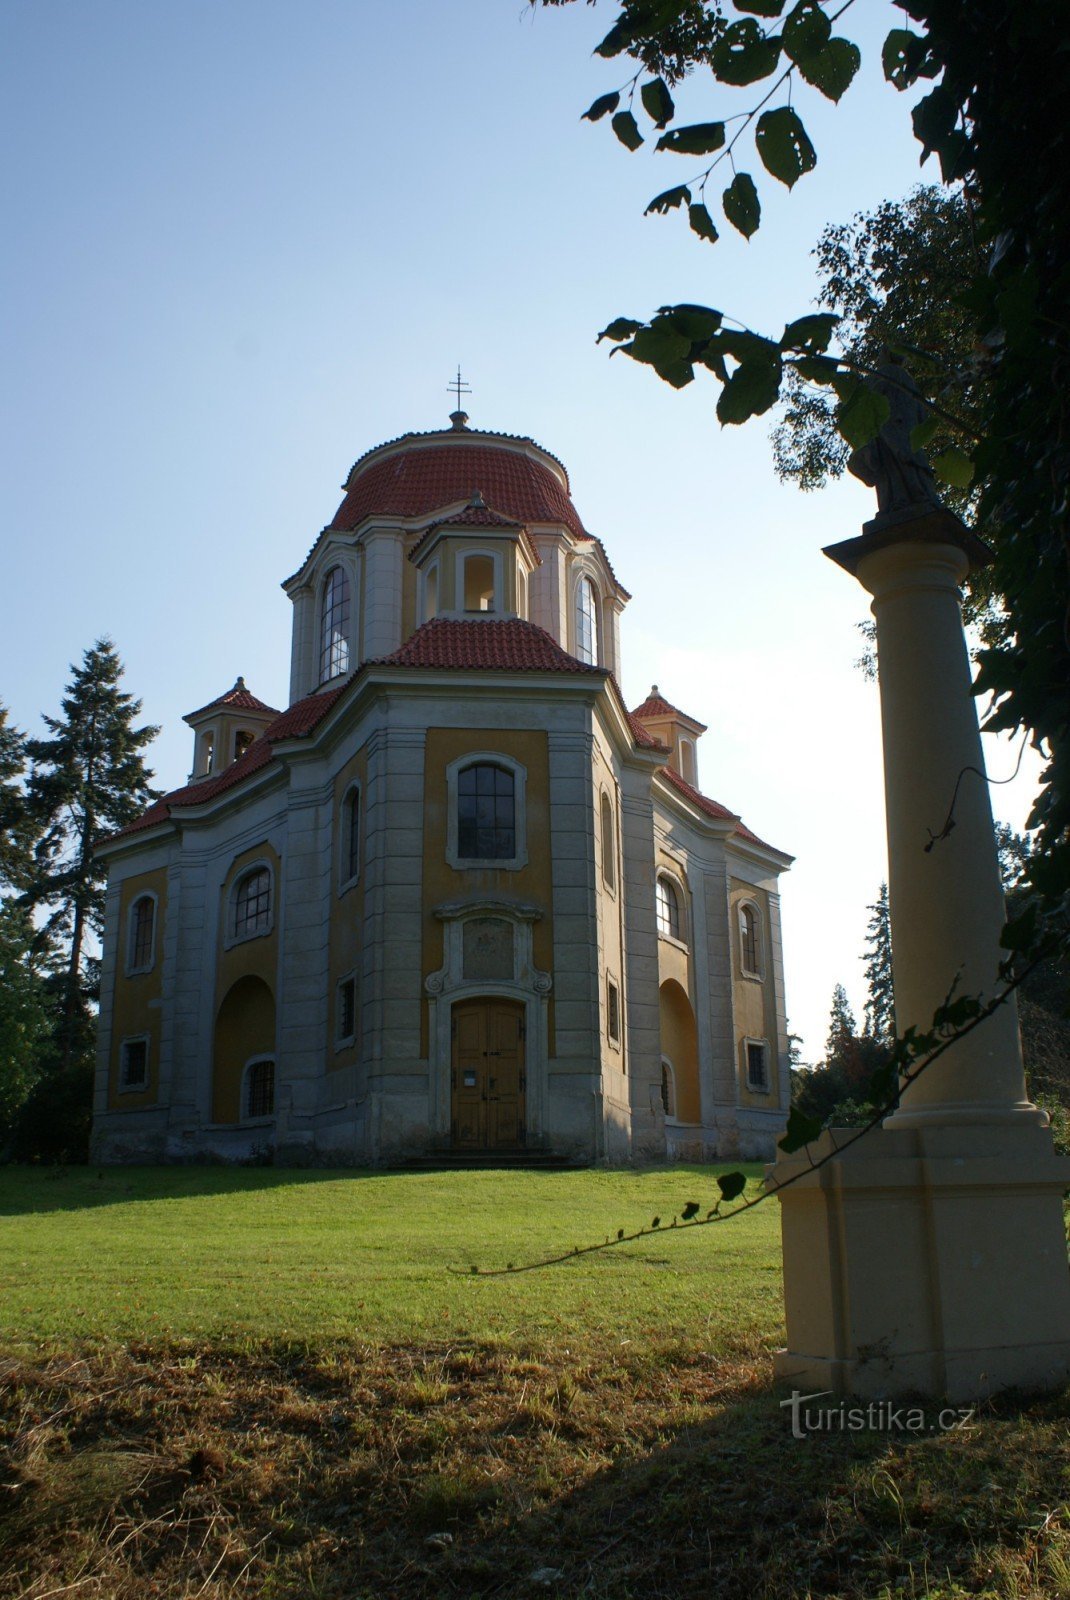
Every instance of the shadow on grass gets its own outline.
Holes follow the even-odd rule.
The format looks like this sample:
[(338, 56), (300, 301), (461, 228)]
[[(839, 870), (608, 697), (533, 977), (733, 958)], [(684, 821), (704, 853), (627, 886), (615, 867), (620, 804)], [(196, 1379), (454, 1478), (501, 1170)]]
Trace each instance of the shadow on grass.
[(347, 1168), (285, 1169), (268, 1167), (224, 1165), (122, 1166), (42, 1166), (9, 1164), (0, 1166), (0, 1216), (87, 1209), (102, 1206), (192, 1197), (268, 1191), (298, 1185), (345, 1181), (373, 1181), (387, 1175), (367, 1169)]

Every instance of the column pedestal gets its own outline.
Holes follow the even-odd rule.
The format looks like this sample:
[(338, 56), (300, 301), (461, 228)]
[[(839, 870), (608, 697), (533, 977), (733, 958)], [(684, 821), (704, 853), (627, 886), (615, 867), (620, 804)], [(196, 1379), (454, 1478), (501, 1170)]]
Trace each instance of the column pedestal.
[[(883, 1125), (813, 1172), (813, 1160), (841, 1146), (848, 1134), (834, 1132), (772, 1168), (771, 1182), (795, 1181), (781, 1195), (788, 1349), (777, 1355), (777, 1373), (797, 1387), (877, 1397), (917, 1394), (972, 1401), (1006, 1388), (1052, 1389), (1070, 1380), (1070, 1285), (1062, 1197), (1070, 1182), (1070, 1160), (1055, 1156), (1047, 1117), (1027, 1099), (1013, 995), (902, 1090), (900, 1107)], [(889, 894), (897, 1029), (931, 1030), (934, 1012), (954, 994), (990, 1000), (1000, 992), (1002, 902), (991, 813), (959, 607), (958, 584), (985, 549), (950, 513), (926, 506), (867, 523), (863, 536), (825, 551), (870, 589), (877, 626), (889, 857)]]

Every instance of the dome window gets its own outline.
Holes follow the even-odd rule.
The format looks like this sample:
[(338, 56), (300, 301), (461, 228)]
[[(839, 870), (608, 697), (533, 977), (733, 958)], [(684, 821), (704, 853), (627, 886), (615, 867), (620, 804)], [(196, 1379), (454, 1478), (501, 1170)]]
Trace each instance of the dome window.
[(594, 583), (588, 576), (582, 576), (578, 585), (576, 599), (576, 655), (580, 660), (593, 666), (598, 665), (598, 598)]
[(335, 566), (328, 573), (324, 584), (321, 623), (320, 682), (325, 683), (348, 671), (350, 655), (349, 640), (350, 605), (350, 589), (347, 575), (341, 566)]

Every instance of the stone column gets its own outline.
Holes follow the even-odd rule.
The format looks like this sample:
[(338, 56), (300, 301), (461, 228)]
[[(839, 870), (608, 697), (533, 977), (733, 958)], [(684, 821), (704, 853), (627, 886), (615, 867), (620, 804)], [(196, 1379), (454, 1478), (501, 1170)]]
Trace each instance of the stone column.
[[(805, 1151), (780, 1161), (770, 1175), (781, 1192), (787, 1348), (777, 1356), (777, 1372), (804, 1388), (887, 1396), (915, 1393), (972, 1401), (1002, 1388), (1060, 1388), (1070, 1376), (1070, 1287), (1061, 1197), (1070, 1182), (1070, 1161), (1055, 1156), (1047, 1118), (1026, 1100), (1015, 1011), (1009, 1000), (922, 1073), (884, 1125), (841, 1152), (848, 1130), (830, 1130)], [(929, 505), (880, 516), (857, 538), (825, 552), (871, 590), (877, 622), (889, 851), (889, 875), (897, 1026), (927, 1028), (949, 993), (990, 996), (997, 992), (1002, 903), (988, 797), (958, 602), (958, 583), (985, 548), (943, 509)]]

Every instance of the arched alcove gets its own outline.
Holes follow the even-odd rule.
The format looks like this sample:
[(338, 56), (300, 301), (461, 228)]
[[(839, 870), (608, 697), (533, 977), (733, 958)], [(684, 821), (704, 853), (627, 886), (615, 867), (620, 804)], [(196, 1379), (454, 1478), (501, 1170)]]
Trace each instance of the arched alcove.
[(248, 975), (237, 980), (228, 991), (219, 1008), (215, 1021), (213, 1055), (212, 1120), (218, 1123), (236, 1123), (243, 1119), (241, 1095), (244, 1068), (252, 1057), (272, 1057), (275, 1049), (275, 1001), (271, 989), (261, 978)]
[(693, 1010), (684, 989), (674, 980), (668, 980), (661, 985), (659, 993), (659, 1006), (662, 1055), (671, 1060), (675, 1082), (675, 1114), (678, 1121), (684, 1123), (699, 1123), (701, 1119), (701, 1103), (699, 1085), (697, 1031)]

